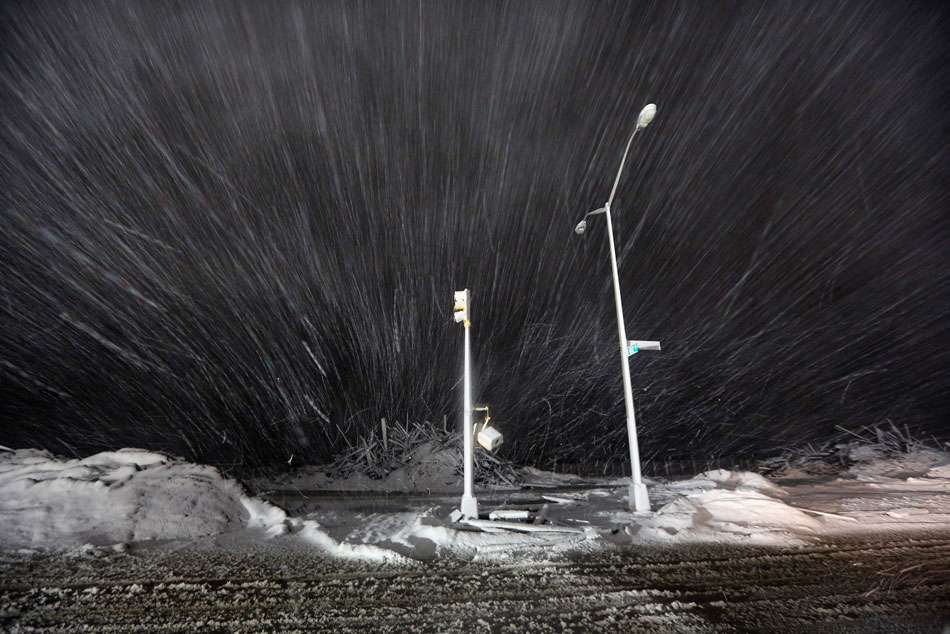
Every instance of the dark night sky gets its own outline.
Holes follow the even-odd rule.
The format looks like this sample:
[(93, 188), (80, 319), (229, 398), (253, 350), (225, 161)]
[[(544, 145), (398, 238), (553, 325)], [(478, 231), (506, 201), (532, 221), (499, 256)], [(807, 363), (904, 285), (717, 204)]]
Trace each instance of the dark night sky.
[(636, 138), (613, 207), (628, 336), (663, 341), (663, 352), (637, 354), (631, 361), (643, 455), (733, 455), (826, 440), (847, 429), (892, 422), (921, 434), (950, 435), (947, 367), (950, 360), (950, 241), (947, 115), (950, 11), (940, 2), (751, 2), (247, 3), (6, 3), (0, 11), (0, 214), (0, 443), (77, 454), (128, 445), (163, 450), (208, 462), (257, 466), (298, 458), (322, 462), (386, 416), (392, 419), (459, 419), (461, 329), (451, 321), (452, 290), (472, 288), (478, 400), (488, 402), (506, 435), (506, 456), (525, 462), (624, 459), (626, 442), (605, 225), (596, 217), (582, 238), (571, 233), (580, 216), (606, 201), (629, 133), (643, 104), (658, 104), (656, 120)]

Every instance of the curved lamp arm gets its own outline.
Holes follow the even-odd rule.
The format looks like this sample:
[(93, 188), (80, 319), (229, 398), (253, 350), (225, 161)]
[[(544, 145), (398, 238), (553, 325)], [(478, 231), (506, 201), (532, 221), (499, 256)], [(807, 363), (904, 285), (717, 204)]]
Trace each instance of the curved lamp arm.
[(646, 127), (653, 119), (656, 112), (656, 108), (655, 104), (647, 104), (639, 114), (637, 124), (627, 143), (615, 181), (607, 203), (607, 207), (611, 206), (619, 182), (632, 141), (636, 134), (639, 130)]

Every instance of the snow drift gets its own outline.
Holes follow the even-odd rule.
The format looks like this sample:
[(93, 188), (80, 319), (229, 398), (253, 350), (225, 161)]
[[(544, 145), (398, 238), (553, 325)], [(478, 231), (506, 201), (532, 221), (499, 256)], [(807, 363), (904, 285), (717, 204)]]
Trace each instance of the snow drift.
[(248, 496), (237, 482), (224, 477), (213, 467), (198, 465), (158, 453), (135, 449), (104, 452), (81, 459), (60, 459), (43, 450), (26, 449), (0, 453), (0, 547), (6, 550), (23, 548), (68, 549), (87, 544), (102, 546), (146, 540), (189, 538), (223, 533), (250, 526), (271, 527), (280, 526), (287, 516), (278, 507)]

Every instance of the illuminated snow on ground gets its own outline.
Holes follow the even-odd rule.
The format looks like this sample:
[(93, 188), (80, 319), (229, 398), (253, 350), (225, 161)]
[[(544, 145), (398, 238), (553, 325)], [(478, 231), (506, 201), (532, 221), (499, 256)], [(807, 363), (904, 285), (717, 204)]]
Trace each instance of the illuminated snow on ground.
[[(211, 468), (145, 450), (127, 449), (97, 454), (83, 459), (61, 459), (38, 449), (0, 452), (0, 545), (4, 551), (25, 554), (48, 551), (123, 550), (131, 544), (231, 533), (243, 540), (288, 539), (339, 558), (394, 562), (442, 557), (476, 560), (541, 559), (650, 542), (676, 544), (707, 542), (790, 545), (832, 536), (935, 528), (950, 523), (950, 455), (928, 449), (897, 459), (872, 458), (835, 475), (817, 477), (791, 472), (775, 482), (755, 473), (714, 470), (687, 479), (651, 482), (653, 513), (647, 516), (626, 510), (626, 479), (592, 480), (522, 469), (523, 486), (477, 491), (485, 515), (491, 510), (529, 510), (529, 521), (480, 522), (479, 527), (449, 522), (448, 515), (459, 504), (450, 482), (437, 491), (431, 482), (417, 477), (411, 490), (402, 476), (399, 496), (368, 490), (373, 481), (381, 491), (393, 480), (374, 481), (364, 477), (337, 483), (313, 470), (294, 479), (252, 483), (262, 497), (253, 497), (244, 486)], [(288, 513), (262, 498), (292, 500), (296, 511)], [(331, 491), (356, 483), (362, 488), (348, 494)], [(445, 473), (429, 474), (446, 482)]]

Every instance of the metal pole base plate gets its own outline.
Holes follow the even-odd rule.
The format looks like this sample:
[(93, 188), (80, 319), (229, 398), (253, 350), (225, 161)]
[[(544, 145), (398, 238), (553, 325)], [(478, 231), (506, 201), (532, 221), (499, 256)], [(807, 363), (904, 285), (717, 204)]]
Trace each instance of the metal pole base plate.
[(637, 512), (642, 512), (649, 513), (651, 509), (647, 487), (643, 482), (631, 484), (629, 488), (629, 508)]
[(460, 510), (463, 517), (467, 519), (478, 519), (478, 507), (476, 498), (472, 496), (462, 496)]

